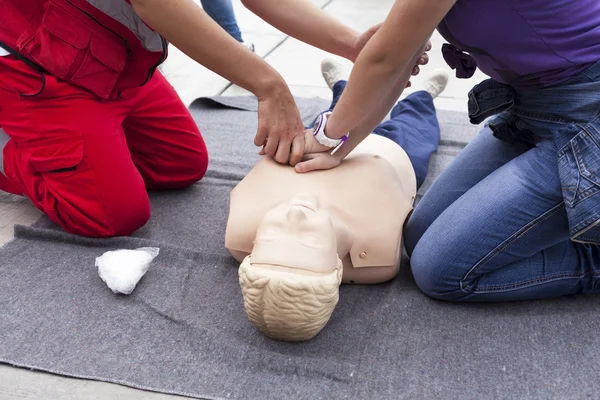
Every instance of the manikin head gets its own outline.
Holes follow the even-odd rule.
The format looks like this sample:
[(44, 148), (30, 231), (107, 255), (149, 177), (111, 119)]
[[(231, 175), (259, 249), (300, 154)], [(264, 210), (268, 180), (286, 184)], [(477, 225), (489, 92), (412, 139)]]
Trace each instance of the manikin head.
[(274, 208), (265, 215), (257, 231), (252, 253), (242, 263), (239, 270), (239, 280), (248, 317), (252, 323), (266, 335), (275, 339), (289, 341), (300, 341), (309, 340), (321, 331), (328, 321), (338, 301), (343, 268), (337, 253), (337, 245), (336, 234), (330, 214), (325, 210), (321, 209), (317, 198), (309, 194), (301, 193)]

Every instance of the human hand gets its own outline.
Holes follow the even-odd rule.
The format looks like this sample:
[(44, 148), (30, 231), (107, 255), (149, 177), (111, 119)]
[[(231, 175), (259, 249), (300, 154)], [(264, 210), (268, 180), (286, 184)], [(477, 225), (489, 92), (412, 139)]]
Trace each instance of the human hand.
[(351, 61), (355, 61), (359, 54), (368, 42), (374, 35), (379, 29), (382, 25), (382, 23), (373, 26), (358, 36), (355, 42), (354, 47), (354, 53), (355, 55)]
[(332, 150), (330, 147), (325, 146), (318, 142), (314, 136), (314, 133), (312, 129), (306, 129), (305, 132), (305, 139), (304, 154), (320, 153), (325, 151)]
[[(432, 45), (431, 41), (428, 41), (424, 49), (424, 53), (417, 59), (417, 62), (413, 69), (411, 73), (412, 76), (417, 76), (420, 72), (420, 66), (428, 64), (429, 60), (429, 57), (427, 53), (431, 50), (432, 46)], [(407, 88), (411, 86), (411, 82), (409, 81), (406, 86)]]
[(258, 128), (254, 142), (256, 146), (263, 146), (258, 154), (271, 156), (278, 162), (283, 164), (288, 163), (294, 167), (301, 159), (305, 152), (305, 144), (304, 129), (297, 106), (288, 88), (284, 84), (284, 87), (268, 91), (266, 95), (258, 97)]
[(320, 170), (325, 170), (334, 168), (340, 165), (342, 159), (336, 154), (333, 155), (328, 152), (320, 152), (318, 153), (305, 154), (302, 159), (303, 161), (297, 164), (295, 167), (296, 172), (301, 173), (306, 173), (311, 171)]

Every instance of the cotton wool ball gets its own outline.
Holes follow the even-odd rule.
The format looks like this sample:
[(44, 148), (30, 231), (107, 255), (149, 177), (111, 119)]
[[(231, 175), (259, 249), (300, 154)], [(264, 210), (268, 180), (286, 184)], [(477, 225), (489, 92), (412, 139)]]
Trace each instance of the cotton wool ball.
[(124, 249), (109, 251), (97, 258), (95, 264), (98, 269), (99, 276), (114, 293), (126, 294), (130, 294), (147, 271), (152, 261), (159, 255), (159, 248), (139, 248), (134, 250)]

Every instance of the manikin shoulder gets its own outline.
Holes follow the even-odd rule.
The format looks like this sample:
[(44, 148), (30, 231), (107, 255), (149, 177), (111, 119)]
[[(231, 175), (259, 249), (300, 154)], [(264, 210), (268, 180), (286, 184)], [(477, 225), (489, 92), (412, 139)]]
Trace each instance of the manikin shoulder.
[(370, 140), (366, 140), (336, 168), (325, 171), (316, 171), (300, 175), (291, 167), (279, 164), (269, 158), (262, 158), (252, 170), (232, 191), (230, 199), (230, 210), (226, 233), (226, 245), (228, 249), (250, 253), (256, 231), (263, 217), (269, 210), (300, 192), (307, 192), (317, 196), (333, 215), (349, 227), (354, 238), (351, 254), (355, 266), (387, 265), (395, 260), (404, 221), (411, 209), (416, 192), (416, 182), (411, 164), (404, 151), (397, 145), (386, 138), (370, 135)]

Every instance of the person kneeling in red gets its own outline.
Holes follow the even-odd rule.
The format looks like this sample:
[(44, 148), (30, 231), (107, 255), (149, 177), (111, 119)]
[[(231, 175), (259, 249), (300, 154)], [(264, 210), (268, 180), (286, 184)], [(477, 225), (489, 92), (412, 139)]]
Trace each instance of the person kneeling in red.
[(208, 158), (205, 143), (193, 119), (173, 88), (155, 68), (167, 57), (166, 41), (146, 27), (139, 26), (136, 33), (84, 1), (0, 1), (0, 40), (5, 51), (0, 58), (0, 148), (0, 168), (0, 190), (27, 197), (53, 221), (69, 232), (85, 236), (102, 237), (131, 234), (145, 224), (151, 215), (147, 189), (173, 189), (184, 188), (200, 180), (207, 170)]

